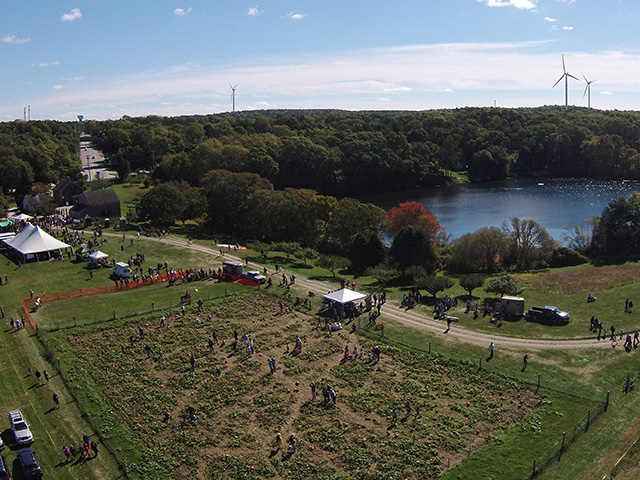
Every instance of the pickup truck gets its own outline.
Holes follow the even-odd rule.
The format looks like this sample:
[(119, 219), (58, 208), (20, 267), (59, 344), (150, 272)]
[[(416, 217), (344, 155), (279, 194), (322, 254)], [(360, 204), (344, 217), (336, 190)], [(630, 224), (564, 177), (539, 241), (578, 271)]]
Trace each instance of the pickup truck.
[(569, 313), (560, 310), (554, 306), (536, 307), (534, 306), (525, 313), (525, 316), (534, 321), (539, 321), (544, 323), (561, 324), (569, 323), (570, 317)]
[(258, 284), (263, 284), (267, 281), (266, 277), (262, 275), (257, 271), (248, 271), (243, 273), (243, 277), (254, 281)]

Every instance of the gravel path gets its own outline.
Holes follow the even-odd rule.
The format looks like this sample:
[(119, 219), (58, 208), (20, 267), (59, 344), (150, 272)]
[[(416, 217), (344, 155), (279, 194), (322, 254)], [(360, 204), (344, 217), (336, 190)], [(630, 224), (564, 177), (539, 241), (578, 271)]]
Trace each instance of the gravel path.
[[(487, 347), (492, 342), (503, 348), (510, 347), (531, 351), (549, 349), (573, 349), (612, 348), (609, 340), (597, 341), (596, 337), (584, 338), (556, 339), (535, 339), (496, 335), (461, 328), (452, 323), (451, 330), (445, 335), (453, 341)], [(405, 310), (390, 300), (384, 305), (383, 316), (434, 334), (443, 335), (444, 322), (418, 314), (413, 310)], [(149, 237), (144, 237), (144, 239), (195, 250), (221, 259), (219, 250), (194, 243), (188, 245), (185, 239), (169, 235), (161, 238)], [(334, 289), (335, 285), (296, 276), (296, 285), (321, 296)], [(244, 263), (242, 259), (226, 252), (222, 259)], [(262, 271), (263, 265), (249, 263), (251, 267)], [(107, 234), (111, 236), (119, 236), (116, 234)]]

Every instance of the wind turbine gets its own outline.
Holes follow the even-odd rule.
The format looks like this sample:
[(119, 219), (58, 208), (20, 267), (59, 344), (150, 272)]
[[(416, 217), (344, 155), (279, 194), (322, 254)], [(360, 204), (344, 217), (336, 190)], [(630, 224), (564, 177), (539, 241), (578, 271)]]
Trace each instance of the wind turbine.
[(590, 103), (591, 83), (595, 82), (593, 81), (595, 80), (589, 81), (586, 78), (583, 73), (582, 75), (586, 83), (586, 85), (585, 90), (583, 94), (583, 98), (588, 92), (588, 107), (590, 110), (591, 106)]
[(565, 110), (568, 110), (568, 78), (570, 77), (576, 80), (580, 80), (566, 71), (566, 70), (564, 58), (564, 53), (562, 56), (563, 70), (563, 74), (553, 86), (552, 88), (554, 88), (564, 77), (565, 83)]
[(232, 85), (230, 82), (229, 85), (232, 91), (231, 97), (232, 99), (232, 111), (235, 112), (235, 100), (236, 88), (238, 84)]

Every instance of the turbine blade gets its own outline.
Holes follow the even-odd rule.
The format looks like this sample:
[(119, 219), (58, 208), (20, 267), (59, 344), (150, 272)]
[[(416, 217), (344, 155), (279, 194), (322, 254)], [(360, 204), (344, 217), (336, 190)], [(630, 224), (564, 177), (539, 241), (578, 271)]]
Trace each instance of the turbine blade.
[(565, 63), (564, 54), (562, 54), (562, 61), (563, 67), (563, 71), (566, 73)]
[(590, 84), (588, 82), (587, 84), (584, 91), (583, 95), (583, 99), (585, 97), (589, 88)]
[(576, 80), (580, 80), (578, 78), (568, 73), (566, 73), (567, 76), (572, 78)]
[(564, 73), (552, 87), (553, 88), (565, 78), (565, 74)]
[(589, 82), (586, 77), (582, 72), (581, 74), (583, 77), (586, 83), (588, 84)]

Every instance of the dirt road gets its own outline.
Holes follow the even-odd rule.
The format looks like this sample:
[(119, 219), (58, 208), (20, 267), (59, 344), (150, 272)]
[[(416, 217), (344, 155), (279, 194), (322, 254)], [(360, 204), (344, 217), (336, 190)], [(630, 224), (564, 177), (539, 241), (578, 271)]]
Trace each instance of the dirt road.
[[(492, 342), (503, 348), (512, 347), (529, 351), (549, 349), (572, 349), (611, 348), (611, 343), (607, 340), (597, 341), (596, 338), (550, 339), (536, 339), (505, 336), (470, 330), (453, 325), (446, 336), (453, 341), (481, 346), (487, 346)], [(383, 316), (426, 331), (438, 335), (443, 335), (443, 322), (419, 314), (413, 310), (406, 310), (390, 301), (385, 304), (383, 311)], [(144, 237), (145, 240), (154, 241), (191, 249), (213, 256), (222, 261), (219, 250), (194, 243), (189, 245), (185, 239), (169, 235), (161, 238), (151, 237)], [(300, 287), (317, 295), (323, 295), (336, 288), (335, 284), (330, 284), (318, 281), (314, 281), (296, 275), (296, 284)], [(241, 258), (237, 257), (230, 253), (225, 253), (224, 260), (244, 262)], [(249, 263), (251, 267), (262, 271), (264, 265)]]

